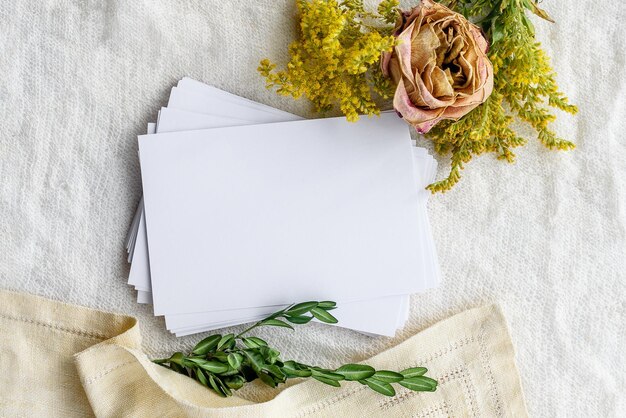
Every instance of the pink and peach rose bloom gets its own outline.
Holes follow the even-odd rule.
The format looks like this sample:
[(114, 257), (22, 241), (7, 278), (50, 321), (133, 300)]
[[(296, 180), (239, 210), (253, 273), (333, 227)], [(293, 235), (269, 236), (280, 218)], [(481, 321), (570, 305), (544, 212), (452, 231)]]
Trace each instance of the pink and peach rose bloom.
[(394, 94), (393, 105), (396, 111), (420, 133), (427, 133), (435, 124), (444, 119), (457, 120), (468, 113), (486, 100), (493, 90), (493, 68), (487, 56), (488, 44), (480, 29), (471, 23), (461, 15), (431, 0), (422, 0), (419, 5), (410, 11), (401, 14), (394, 33), (399, 40), (392, 52), (384, 53), (381, 61), (383, 73), (391, 78), (397, 86)]

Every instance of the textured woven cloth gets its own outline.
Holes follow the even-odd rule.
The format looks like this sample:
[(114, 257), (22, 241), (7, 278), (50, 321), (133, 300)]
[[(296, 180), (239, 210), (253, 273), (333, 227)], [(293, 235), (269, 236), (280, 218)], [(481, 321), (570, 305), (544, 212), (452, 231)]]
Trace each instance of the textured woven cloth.
[(453, 416), (481, 417), (486, 416), (527, 417), (512, 345), (504, 318), (496, 305), (469, 310), (441, 322), (367, 361), (378, 369), (400, 369), (422, 365), (429, 368), (429, 375), (440, 381), (436, 393), (416, 393), (398, 386), (395, 397), (384, 397), (355, 382), (346, 382), (340, 389), (327, 386), (316, 381), (292, 382), (270, 392), (273, 399), (258, 404), (235, 396), (223, 399), (192, 380), (152, 363), (141, 350), (141, 340), (136, 318), (61, 303), (30, 295), (0, 291), (0, 363), (0, 416), (55, 416), (144, 417), (157, 415), (163, 417), (315, 417), (412, 416), (416, 417)]
[[(162, 319), (152, 317), (151, 307), (136, 304), (134, 292), (125, 284), (128, 272), (123, 241), (141, 193), (136, 135), (143, 132), (159, 106), (165, 104), (171, 86), (183, 76), (189, 76), (240, 95), (305, 116), (312, 116), (306, 102), (282, 98), (267, 90), (255, 69), (263, 56), (285, 62), (288, 43), (295, 37), (294, 0), (231, 0), (122, 1), (20, 0), (0, 4), (0, 286), (102, 309), (127, 313), (141, 319), (144, 347), (155, 356), (192, 345), (198, 337), (176, 339), (165, 330)], [(561, 115), (554, 127), (560, 135), (576, 142), (578, 149), (567, 153), (548, 152), (534, 141), (518, 152), (518, 163), (512, 166), (484, 155), (469, 164), (459, 185), (451, 192), (431, 198), (429, 211), (443, 275), (441, 288), (412, 297), (411, 318), (395, 339), (371, 338), (341, 329), (312, 324), (284, 339), (284, 330), (262, 330), (260, 336), (284, 346), (284, 356), (330, 365), (365, 359), (456, 312), (497, 300), (508, 319), (531, 416), (625, 416), (626, 334), (626, 79), (621, 75), (626, 65), (625, 2), (547, 0), (542, 3), (558, 24), (535, 20), (538, 38), (553, 58), (561, 87), (582, 110), (577, 116)], [(253, 400), (263, 400), (264, 392), (250, 391), (243, 394)], [(446, 173), (446, 158), (440, 159), (440, 177)]]

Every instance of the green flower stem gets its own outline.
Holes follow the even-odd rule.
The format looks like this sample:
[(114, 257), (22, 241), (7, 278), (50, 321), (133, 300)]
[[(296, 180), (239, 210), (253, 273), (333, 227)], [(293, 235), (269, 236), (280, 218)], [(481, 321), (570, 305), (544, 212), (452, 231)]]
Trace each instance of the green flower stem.
[(243, 335), (256, 328), (263, 325), (263, 322), (268, 320), (273, 319), (280, 317), (283, 313), (292, 307), (294, 305), (291, 305), (286, 308), (273, 314), (266, 318), (253, 324), (253, 325), (247, 328), (235, 336), (236, 339), (240, 339)]
[(410, 390), (417, 391), (435, 391), (437, 386), (437, 381), (424, 375), (428, 370), (419, 366), (398, 372), (386, 370), (376, 370), (370, 366), (359, 364), (347, 364), (334, 370), (308, 365), (291, 360), (282, 362), (279, 352), (271, 347), (263, 340), (257, 337), (243, 335), (258, 327), (265, 326), (293, 328), (290, 324), (304, 324), (315, 318), (324, 323), (336, 323), (337, 319), (328, 312), (336, 307), (336, 303), (331, 301), (313, 301), (291, 305), (254, 324), (238, 334), (211, 335), (198, 342), (188, 355), (178, 352), (166, 359), (157, 359), (152, 362), (194, 379), (220, 396), (231, 396), (233, 391), (254, 380), (258, 379), (268, 386), (275, 387), (291, 378), (312, 378), (320, 382), (339, 388), (342, 381), (355, 381), (389, 397), (395, 394), (395, 389), (391, 384), (396, 383)]

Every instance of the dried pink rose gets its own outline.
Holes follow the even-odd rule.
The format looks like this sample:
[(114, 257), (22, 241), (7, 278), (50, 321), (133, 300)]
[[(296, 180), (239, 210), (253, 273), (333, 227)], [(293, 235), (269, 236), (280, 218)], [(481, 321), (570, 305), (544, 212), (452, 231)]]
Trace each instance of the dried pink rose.
[(457, 120), (485, 101), (493, 90), (493, 68), (487, 57), (488, 44), (480, 30), (461, 15), (431, 0), (422, 0), (419, 5), (409, 12), (402, 13), (397, 24), (395, 33), (399, 42), (392, 52), (384, 53), (382, 59), (382, 69), (384, 74), (391, 77), (397, 85), (393, 102), (394, 108), (421, 133), (426, 133), (443, 118)]

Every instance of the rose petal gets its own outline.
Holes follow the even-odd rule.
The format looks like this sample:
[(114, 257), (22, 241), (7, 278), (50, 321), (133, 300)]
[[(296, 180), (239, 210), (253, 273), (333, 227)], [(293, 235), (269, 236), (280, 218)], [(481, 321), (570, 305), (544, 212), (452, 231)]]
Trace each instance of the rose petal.
[(437, 119), (430, 121), (422, 123), (414, 124), (413, 125), (417, 131), (417, 132), (421, 134), (425, 134), (429, 132), (442, 118), (437, 118)]
[(444, 59), (443, 63), (448, 64), (450, 63), (458, 57), (465, 45), (463, 38), (459, 33), (452, 40), (450, 45), (448, 54), (446, 58)]
[(472, 66), (462, 54), (456, 62), (457, 66), (461, 69), (461, 71), (464, 76), (465, 80), (465, 84), (456, 87), (456, 91), (468, 94), (474, 93), (475, 89), (473, 85), (475, 74), (474, 68)]
[(393, 55), (389, 63), (388, 68), (389, 74), (394, 82), (394, 83), (398, 84), (397, 83), (402, 77), (402, 73), (400, 67), (399, 61), (397, 58), (397, 56)]
[(432, 87), (432, 94), (440, 100), (449, 100), (453, 98), (454, 94), (454, 90), (452, 86), (449, 82), (445, 72), (439, 67), (434, 67), (431, 77)]
[(410, 80), (414, 78), (413, 71), (411, 67), (411, 36), (414, 25), (414, 22), (406, 28), (398, 37), (398, 44), (395, 48), (395, 53), (399, 63), (400, 69), (404, 77)]
[[(419, 91), (419, 96), (423, 105), (431, 109), (435, 109), (445, 107), (453, 103), (455, 99), (454, 96), (447, 99), (445, 98), (438, 98), (434, 96), (431, 91), (432, 87), (432, 83), (429, 90), (428, 88), (420, 75), (416, 75), (415, 80), (416, 87)], [(430, 75), (434, 68), (438, 68), (432, 63), (425, 71), (425, 75), (430, 79)]]
[(468, 113), (472, 110), (476, 108), (482, 102), (477, 102), (470, 105), (464, 106), (457, 106), (455, 105), (447, 107), (442, 114), (442, 118), (448, 119), (457, 120)]
[(485, 101), (488, 96), (491, 95), (493, 88), (493, 72), (491, 64), (488, 60), (484, 60), (482, 64), (486, 67), (484, 71), (485, 75), (485, 78), (482, 82), (482, 86), (478, 89), (472, 94), (465, 97), (460, 97), (456, 100), (455, 105), (458, 106), (466, 106), (475, 104), (479, 104)]
[(389, 68), (389, 64), (391, 60), (392, 56), (392, 52), (383, 52), (381, 56), (381, 69), (382, 73), (385, 77), (389, 77), (390, 75)]
[(415, 72), (421, 73), (428, 63), (437, 61), (435, 51), (440, 45), (439, 39), (433, 30), (431, 26), (423, 26), (419, 31), (414, 30), (411, 42), (411, 66)]
[(469, 30), (470, 32), (473, 36), (474, 41), (475, 41), (477, 46), (481, 52), (486, 53), (488, 50), (488, 46), (489, 46), (487, 41), (482, 34), (482, 31), (476, 26), (472, 24), (469, 25)]
[(440, 119), (440, 115), (443, 113), (443, 108), (433, 110), (416, 107), (407, 95), (403, 80), (401, 80), (397, 87), (393, 101), (394, 109), (400, 113), (406, 121), (414, 125), (418, 125), (427, 122)]

